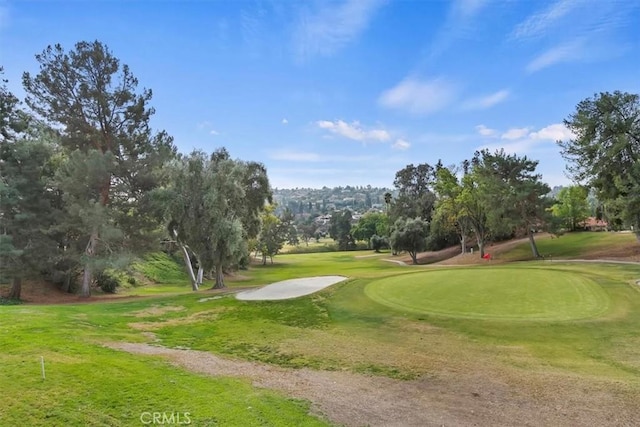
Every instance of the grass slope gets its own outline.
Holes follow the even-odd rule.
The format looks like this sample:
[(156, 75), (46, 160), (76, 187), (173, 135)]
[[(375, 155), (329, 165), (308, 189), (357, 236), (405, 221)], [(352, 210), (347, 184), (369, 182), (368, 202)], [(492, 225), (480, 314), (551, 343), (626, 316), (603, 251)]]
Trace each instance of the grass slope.
[[(605, 258), (635, 254), (640, 246), (632, 233), (596, 232), (575, 232), (556, 237), (536, 238), (537, 246), (541, 255), (553, 258), (592, 258), (596, 257)], [(500, 260), (511, 261), (528, 260), (532, 259), (532, 253), (528, 241), (522, 243), (506, 253), (498, 255)]]

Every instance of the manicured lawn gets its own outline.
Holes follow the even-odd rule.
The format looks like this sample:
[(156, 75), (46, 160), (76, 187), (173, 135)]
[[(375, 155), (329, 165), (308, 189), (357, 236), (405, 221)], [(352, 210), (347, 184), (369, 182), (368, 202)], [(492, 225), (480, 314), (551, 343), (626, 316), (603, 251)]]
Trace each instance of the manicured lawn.
[[(3, 393), (0, 425), (59, 425), (122, 426), (139, 425), (141, 412), (189, 413), (193, 425), (326, 425), (325, 421), (309, 414), (309, 403), (291, 399), (279, 393), (253, 387), (248, 381), (198, 375), (179, 369), (160, 358), (127, 354), (104, 347), (105, 342), (151, 342), (169, 347), (199, 349), (237, 359), (261, 361), (287, 367), (345, 370), (404, 379), (426, 374), (486, 370), (527, 382), (549, 373), (593, 387), (616, 383), (628, 387), (628, 397), (640, 399), (640, 288), (634, 282), (640, 278), (640, 267), (633, 265), (567, 264), (540, 262), (455, 269), (400, 266), (374, 258), (355, 258), (366, 253), (326, 253), (276, 256), (276, 265), (258, 266), (238, 273), (229, 283), (230, 287), (256, 286), (290, 278), (339, 274), (351, 278), (315, 295), (284, 301), (258, 302), (237, 300), (231, 295), (201, 301), (216, 294), (203, 291), (191, 293), (179, 265), (160, 257), (154, 269), (160, 275), (174, 275), (172, 280), (150, 286), (130, 288), (127, 293), (152, 296), (119, 302), (50, 306), (0, 306), (0, 389)], [(47, 380), (40, 378), (40, 356), (45, 356)]]
[(610, 301), (605, 291), (591, 279), (574, 273), (549, 268), (513, 267), (497, 267), (493, 268), (463, 268), (433, 271), (387, 278), (371, 282), (365, 289), (366, 294), (375, 301), (388, 306), (417, 313), (481, 319), (537, 320), (564, 320), (594, 317), (604, 313), (608, 309)]

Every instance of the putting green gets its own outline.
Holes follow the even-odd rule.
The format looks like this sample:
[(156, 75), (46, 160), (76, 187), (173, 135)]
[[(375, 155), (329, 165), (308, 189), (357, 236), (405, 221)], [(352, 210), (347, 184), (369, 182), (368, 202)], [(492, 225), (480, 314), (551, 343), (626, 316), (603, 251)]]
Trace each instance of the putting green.
[(372, 282), (365, 288), (366, 295), (378, 303), (398, 309), (418, 313), (455, 317), (486, 319), (557, 320), (566, 320), (590, 318), (603, 314), (608, 309), (610, 301), (605, 291), (594, 281), (575, 273), (562, 271), (525, 268), (502, 268), (498, 267), (431, 271), (390, 277)]

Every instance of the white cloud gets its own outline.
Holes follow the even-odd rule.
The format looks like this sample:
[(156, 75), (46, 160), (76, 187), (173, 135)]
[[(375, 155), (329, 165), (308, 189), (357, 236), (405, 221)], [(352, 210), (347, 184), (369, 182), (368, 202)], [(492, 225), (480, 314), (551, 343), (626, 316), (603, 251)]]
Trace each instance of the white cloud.
[(285, 125), (289, 123), (289, 121), (285, 118), (283, 118), (281, 122), (284, 126)]
[(500, 149), (504, 149), (506, 153), (512, 153), (520, 155), (543, 149), (547, 149), (551, 146), (558, 140), (564, 140), (574, 138), (573, 133), (561, 123), (557, 123), (546, 126), (536, 131), (531, 131), (531, 128), (513, 128), (509, 129), (501, 135), (501, 139), (508, 141), (507, 143), (498, 142), (485, 145), (479, 148), (487, 149), (493, 151)]
[(306, 152), (286, 149), (282, 150), (270, 151), (268, 154), (269, 158), (273, 160), (299, 162), (316, 163), (323, 162), (338, 163), (336, 162), (365, 163), (363, 162), (369, 163), (376, 159), (372, 156), (358, 156), (336, 155), (323, 155), (313, 152)]
[(409, 76), (392, 88), (383, 92), (378, 99), (378, 103), (384, 107), (408, 111), (413, 114), (426, 115), (443, 109), (452, 103), (456, 96), (457, 89), (455, 85), (441, 78), (429, 80), (419, 80)]
[(394, 149), (403, 151), (409, 149), (411, 145), (408, 141), (402, 139), (398, 139), (393, 143), (392, 148)]
[(527, 65), (526, 70), (530, 73), (538, 71), (558, 63), (576, 61), (584, 58), (588, 50), (583, 39), (576, 39), (559, 45), (558, 45), (542, 53), (535, 58)]
[(392, 138), (389, 132), (383, 129), (379, 129), (365, 130), (358, 121), (354, 121), (350, 124), (342, 120), (329, 121), (324, 120), (315, 122), (317, 126), (330, 132), (353, 140), (365, 142), (368, 141), (373, 141), (384, 142)]
[(517, 39), (524, 39), (540, 37), (551, 27), (585, 1), (581, 0), (559, 0), (548, 7), (543, 11), (531, 15), (527, 19), (516, 26), (513, 31), (512, 36)]
[(467, 100), (462, 104), (462, 108), (466, 110), (477, 110), (486, 109), (504, 101), (509, 97), (510, 93), (508, 90), (503, 89), (494, 93), (478, 98), (474, 98)]
[(508, 130), (501, 135), (501, 139), (511, 140), (515, 140), (520, 139), (528, 135), (530, 129), (526, 127), (524, 128), (512, 128)]
[(494, 129), (489, 128), (482, 124), (479, 125), (475, 127), (475, 128), (478, 133), (483, 136), (487, 137), (491, 137), (496, 135), (497, 133), (498, 132)]
[(210, 135), (219, 135), (220, 133), (218, 131), (214, 130), (210, 130)]
[(321, 3), (321, 9), (311, 12), (306, 8), (300, 15), (294, 33), (294, 50), (299, 60), (304, 60), (317, 55), (328, 56), (342, 48), (355, 39), (366, 30), (376, 11), (385, 4), (385, 0), (346, 0), (336, 7), (335, 4)]
[(545, 127), (536, 132), (531, 132), (529, 135), (530, 138), (534, 140), (546, 140), (550, 141), (565, 140), (574, 139), (575, 137), (572, 131), (567, 128), (564, 124), (559, 123), (557, 124), (553, 124)]

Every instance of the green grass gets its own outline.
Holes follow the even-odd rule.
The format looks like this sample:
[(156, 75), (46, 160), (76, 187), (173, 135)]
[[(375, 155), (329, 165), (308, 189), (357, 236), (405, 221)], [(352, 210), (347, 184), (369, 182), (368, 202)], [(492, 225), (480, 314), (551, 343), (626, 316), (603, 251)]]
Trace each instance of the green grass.
[[(587, 255), (595, 251), (601, 251), (624, 244), (630, 244), (637, 241), (635, 235), (631, 233), (607, 232), (575, 232), (562, 235), (558, 237), (548, 238), (540, 238), (536, 239), (536, 243), (541, 256), (553, 258), (579, 258)], [(504, 254), (498, 256), (499, 259), (509, 261), (528, 260), (532, 258), (532, 254), (529, 241), (522, 243), (512, 250)]]
[(375, 301), (388, 306), (417, 313), (481, 319), (536, 320), (567, 320), (594, 317), (602, 314), (608, 309), (610, 301), (605, 291), (591, 279), (574, 273), (548, 268), (523, 268), (509, 267), (481, 268), (476, 267), (433, 271), (401, 276), (395, 276), (371, 282), (365, 289), (365, 293)]
[[(141, 425), (140, 417), (143, 412), (189, 413), (192, 425), (204, 426), (225, 425), (281, 425), (326, 425), (324, 421), (308, 415), (309, 403), (286, 398), (276, 393), (252, 387), (248, 381), (223, 378), (212, 378), (193, 374), (177, 368), (158, 358), (132, 355), (103, 347), (100, 342), (114, 339), (140, 341), (140, 336), (127, 327), (125, 322), (132, 321), (131, 313), (149, 307), (152, 301), (121, 304), (69, 306), (7, 307), (0, 312), (0, 332), (3, 338), (0, 342), (0, 364), (2, 368), (0, 387), (3, 391), (3, 405), (0, 414), (0, 425), (59, 426), (118, 426)], [(46, 379), (41, 378), (40, 356), (45, 359)]]
[[(230, 287), (256, 286), (290, 278), (339, 274), (351, 278), (316, 294), (287, 301), (255, 302), (237, 300), (230, 295), (202, 302), (211, 292), (191, 292), (181, 265), (159, 254), (140, 267), (160, 282), (126, 291), (147, 297), (110, 303), (49, 306), (0, 306), (0, 388), (3, 392), (0, 425), (67, 426), (118, 426), (139, 425), (141, 412), (189, 413), (193, 425), (327, 425), (325, 421), (309, 414), (309, 404), (277, 393), (252, 387), (249, 381), (197, 375), (172, 366), (162, 358), (129, 354), (104, 347), (107, 342), (151, 342), (150, 331), (161, 345), (210, 351), (231, 358), (259, 361), (292, 368), (305, 367), (358, 372), (404, 379), (441, 372), (470, 372), (488, 370), (509, 377), (533, 381), (550, 373), (585, 387), (626, 386), (630, 397), (640, 399), (640, 288), (634, 282), (640, 278), (639, 265), (577, 264), (534, 262), (460, 269), (399, 266), (376, 258), (355, 258), (363, 252), (278, 255), (273, 265), (251, 267), (228, 282)], [(398, 305), (369, 298), (373, 293), (403, 297)], [(45, 356), (47, 380), (40, 377), (40, 356)], [(565, 246), (564, 237), (547, 241)]]

